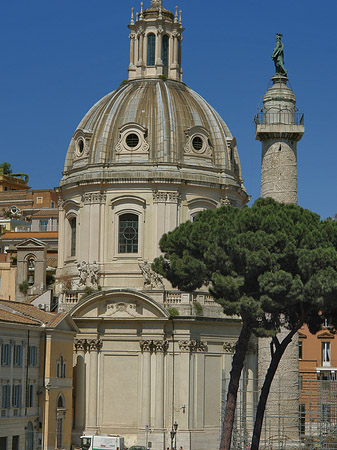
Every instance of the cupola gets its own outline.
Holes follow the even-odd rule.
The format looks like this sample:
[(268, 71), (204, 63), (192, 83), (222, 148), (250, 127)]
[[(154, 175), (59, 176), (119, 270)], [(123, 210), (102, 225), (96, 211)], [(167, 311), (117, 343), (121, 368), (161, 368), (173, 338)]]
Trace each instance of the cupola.
[(178, 81), (182, 81), (181, 56), (182, 33), (184, 30), (182, 26), (182, 13), (176, 6), (175, 13), (170, 12), (164, 8), (162, 0), (151, 0), (151, 4), (149, 8), (144, 10), (143, 1), (140, 6), (140, 12), (135, 13), (133, 7), (132, 9), (130, 26), (130, 51), (129, 80), (144, 78), (154, 78), (161, 77)]

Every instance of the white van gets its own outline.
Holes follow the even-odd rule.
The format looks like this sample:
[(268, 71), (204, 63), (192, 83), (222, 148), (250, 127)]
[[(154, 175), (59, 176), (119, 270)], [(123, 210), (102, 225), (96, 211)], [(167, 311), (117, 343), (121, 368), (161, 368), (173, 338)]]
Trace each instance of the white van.
[(124, 449), (124, 438), (117, 435), (82, 435), (81, 438), (81, 450), (122, 450)]

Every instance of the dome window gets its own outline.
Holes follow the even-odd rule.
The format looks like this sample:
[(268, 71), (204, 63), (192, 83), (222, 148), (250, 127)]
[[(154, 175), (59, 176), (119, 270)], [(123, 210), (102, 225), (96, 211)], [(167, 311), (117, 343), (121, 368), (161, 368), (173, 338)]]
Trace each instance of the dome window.
[(155, 56), (156, 42), (156, 38), (154, 34), (152, 33), (150, 33), (147, 37), (148, 41), (147, 50), (147, 65), (150, 66), (154, 66), (155, 64)]
[(132, 158), (136, 154), (144, 155), (144, 158), (148, 159), (149, 145), (146, 140), (147, 134), (147, 129), (139, 124), (135, 123), (127, 123), (120, 128), (120, 133), (119, 140), (116, 146), (116, 153), (122, 157), (123, 155), (132, 154)]
[(204, 143), (203, 139), (199, 136), (195, 136), (192, 141), (192, 145), (195, 151), (201, 151), (203, 149)]
[(77, 143), (77, 152), (78, 156), (82, 156), (82, 155), (84, 151), (84, 143), (83, 139), (79, 139)]
[(184, 131), (186, 139), (184, 150), (185, 158), (190, 157), (194, 158), (195, 157), (200, 158), (200, 157), (212, 159), (212, 146), (209, 137), (209, 133), (207, 129), (200, 126), (196, 126)]
[(132, 149), (137, 147), (139, 143), (139, 139), (138, 135), (134, 133), (131, 133), (126, 136), (126, 143), (129, 148), (133, 148)]

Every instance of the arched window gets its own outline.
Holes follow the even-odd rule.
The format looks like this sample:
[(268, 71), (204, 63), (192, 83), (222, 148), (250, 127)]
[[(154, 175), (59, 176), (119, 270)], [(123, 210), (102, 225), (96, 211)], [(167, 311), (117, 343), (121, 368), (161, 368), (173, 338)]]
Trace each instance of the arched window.
[(57, 408), (64, 408), (64, 400), (62, 395), (60, 394), (58, 398), (57, 404)]
[(33, 286), (35, 281), (35, 258), (31, 256), (29, 256), (27, 260), (27, 279), (29, 286)]
[(62, 356), (61, 354), (59, 361), (58, 359), (57, 364), (57, 377), (60, 378), (65, 378), (66, 376), (66, 365), (63, 354)]
[(138, 228), (139, 230), (138, 223), (138, 216), (134, 214), (128, 213), (129, 214), (124, 214), (119, 217), (119, 228), (118, 243), (119, 253), (138, 253)]
[(168, 35), (164, 35), (162, 41), (162, 59), (164, 67), (165, 68), (167, 72), (168, 65), (169, 53), (169, 39)]
[(76, 222), (76, 217), (71, 217), (70, 219), (69, 217), (70, 233), (70, 256), (75, 256), (76, 254), (76, 229), (77, 225)]
[(149, 33), (147, 37), (147, 65), (150, 66), (154, 66), (155, 64), (155, 55), (156, 39), (155, 35), (153, 33)]

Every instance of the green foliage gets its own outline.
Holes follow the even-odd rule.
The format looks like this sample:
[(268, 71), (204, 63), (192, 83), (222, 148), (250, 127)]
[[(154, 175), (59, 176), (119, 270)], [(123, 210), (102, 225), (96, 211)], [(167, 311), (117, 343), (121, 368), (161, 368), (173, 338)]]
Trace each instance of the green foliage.
[(2, 162), (4, 163), (0, 164), (0, 173), (5, 174), (3, 175), (8, 175), (12, 173), (11, 166), (11, 164), (7, 162)]
[(203, 308), (201, 304), (197, 301), (195, 301), (194, 300), (193, 305), (195, 312), (196, 316), (203, 316)]
[(237, 208), (226, 206), (216, 210), (208, 210), (198, 214), (194, 222), (186, 222), (170, 233), (164, 235), (160, 241), (160, 247), (164, 255), (156, 259), (153, 265), (153, 269), (168, 279), (173, 286), (185, 291), (192, 291), (206, 285), (216, 301), (221, 304), (225, 313), (229, 315), (236, 314), (248, 319), (253, 326), (253, 331), (258, 335), (275, 335), (285, 321), (290, 329), (299, 322), (310, 316), (309, 326), (315, 327), (314, 322), (321, 322), (321, 312), (325, 307), (327, 300), (337, 293), (337, 223), (333, 221), (322, 222), (317, 215), (296, 205), (281, 204), (271, 199), (259, 199), (250, 207)]
[(82, 296), (81, 295), (81, 300), (87, 297), (93, 293), (94, 291), (93, 287), (87, 286), (84, 288), (84, 292)]
[(46, 285), (49, 286), (55, 283), (55, 276), (51, 274), (47, 273), (46, 276)]
[(124, 85), (128, 84), (129, 81), (128, 80), (124, 80), (120, 83), (120, 87), (124, 86)]
[(19, 284), (19, 288), (20, 292), (24, 294), (25, 295), (27, 295), (29, 287), (29, 285), (28, 281), (24, 280), (23, 282)]
[(163, 80), (164, 81), (166, 81), (167, 80), (167, 76), (165, 75), (159, 75), (159, 78)]
[(177, 311), (179, 310), (173, 307), (169, 307), (171, 308), (167, 308), (167, 310), (171, 317), (175, 317), (180, 315), (179, 311)]

